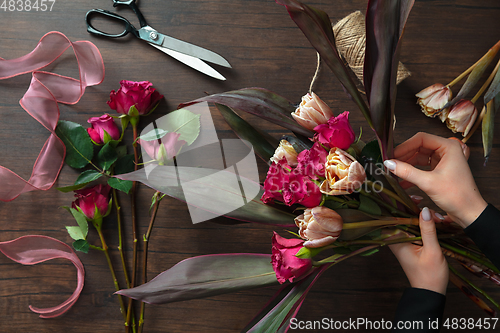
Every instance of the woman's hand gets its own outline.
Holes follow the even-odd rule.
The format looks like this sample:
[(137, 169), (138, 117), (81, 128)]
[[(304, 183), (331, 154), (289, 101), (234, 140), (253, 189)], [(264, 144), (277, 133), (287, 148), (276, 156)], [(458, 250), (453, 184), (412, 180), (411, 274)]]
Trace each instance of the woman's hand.
[[(488, 205), (480, 194), (474, 180), (467, 162), (468, 154), (468, 147), (457, 140), (447, 139), (425, 133), (419, 133), (395, 148), (394, 153), (395, 159), (384, 161), (384, 165), (392, 172), (405, 181), (402, 186), (407, 187), (415, 185), (425, 192), (437, 205), (447, 213), (450, 218), (464, 228), (473, 222)], [(414, 166), (430, 166), (430, 171), (418, 169)]]
[(412, 287), (430, 290), (445, 295), (448, 281), (448, 265), (438, 242), (435, 224), (432, 218), (429, 208), (424, 208), (421, 213), (419, 221), (423, 246), (407, 243), (402, 243), (394, 244), (389, 246), (401, 265)]

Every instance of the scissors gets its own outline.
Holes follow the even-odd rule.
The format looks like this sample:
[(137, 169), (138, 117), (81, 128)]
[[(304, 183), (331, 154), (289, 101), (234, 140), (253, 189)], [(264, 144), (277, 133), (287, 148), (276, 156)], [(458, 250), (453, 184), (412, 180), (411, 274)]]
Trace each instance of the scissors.
[[(160, 33), (149, 25), (138, 8), (135, 0), (122, 1), (114, 0), (113, 8), (119, 5), (125, 5), (132, 9), (139, 21), (141, 28), (137, 29), (125, 18), (115, 13), (106, 10), (98, 9), (92, 9), (88, 11), (86, 15), (87, 31), (93, 34), (113, 38), (124, 37), (130, 32), (136, 37), (147, 42), (152, 46), (167, 54), (181, 62), (207, 75), (220, 80), (226, 80), (223, 76), (210, 66), (203, 61), (207, 61), (224, 67), (231, 68), (231, 65), (221, 56), (209, 50), (203, 48)], [(99, 15), (119, 21), (124, 24), (124, 31), (118, 34), (111, 34), (98, 30), (91, 24), (91, 20), (95, 15)]]

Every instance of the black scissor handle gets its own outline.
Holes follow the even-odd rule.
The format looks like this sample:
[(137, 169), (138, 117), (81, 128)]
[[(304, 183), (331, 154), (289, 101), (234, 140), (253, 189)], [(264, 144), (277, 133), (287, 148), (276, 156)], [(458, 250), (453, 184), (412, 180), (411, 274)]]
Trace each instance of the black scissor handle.
[(129, 0), (123, 1), (117, 0), (113, 0), (113, 7), (117, 7), (119, 5), (125, 5), (132, 9), (139, 21), (141, 28), (146, 26), (148, 25), (144, 17), (137, 6), (136, 1), (134, 0)]
[[(125, 18), (119, 15), (109, 11), (100, 9), (90, 9), (87, 13), (85, 18), (87, 26), (87, 32), (97, 35), (114, 38), (122, 37), (126, 35), (131, 32), (138, 37), (137, 31), (133, 25)], [(96, 29), (91, 23), (91, 19), (96, 15), (101, 15), (119, 21), (124, 24), (124, 31), (118, 34), (112, 34)]]

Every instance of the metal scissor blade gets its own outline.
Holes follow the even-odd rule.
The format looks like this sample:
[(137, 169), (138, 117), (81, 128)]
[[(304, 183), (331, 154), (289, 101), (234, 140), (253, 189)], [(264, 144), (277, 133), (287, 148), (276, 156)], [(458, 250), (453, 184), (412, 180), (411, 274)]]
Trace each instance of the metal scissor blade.
[(219, 73), (214, 69), (207, 64), (202, 60), (198, 58), (169, 49), (149, 42), (150, 45), (158, 49), (174, 58), (183, 63), (207, 75), (220, 80), (226, 80), (226, 78)]
[(163, 38), (162, 46), (168, 49), (201, 59), (224, 67), (231, 68), (231, 65), (223, 57), (218, 54), (214, 52), (187, 42), (165, 35), (159, 33), (157, 34)]

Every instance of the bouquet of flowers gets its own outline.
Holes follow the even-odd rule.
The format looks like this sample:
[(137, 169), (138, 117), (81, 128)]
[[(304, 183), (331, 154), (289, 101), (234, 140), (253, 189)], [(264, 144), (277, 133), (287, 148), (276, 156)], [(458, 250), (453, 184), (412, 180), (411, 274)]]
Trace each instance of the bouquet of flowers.
[[(335, 116), (329, 107), (312, 91), (304, 96), (298, 107), (277, 94), (262, 88), (249, 88), (207, 96), (179, 106), (183, 108), (206, 102), (214, 103), (227, 122), (239, 137), (253, 147), (256, 154), (269, 164), (267, 176), (256, 197), (226, 189), (214, 181), (207, 181), (199, 171), (177, 165), (180, 182), (196, 179), (199, 186), (207, 189), (205, 193), (220, 190), (226, 195), (225, 200), (243, 199), (246, 208), (216, 214), (247, 222), (266, 223), (293, 230), (287, 230), (291, 238), (286, 238), (275, 232), (272, 237), (271, 254), (227, 254), (200, 256), (184, 260), (147, 283), (118, 293), (148, 303), (165, 303), (205, 297), (277, 283), (284, 285), (269, 303), (243, 330), (254, 332), (286, 331), (290, 321), (296, 314), (311, 287), (326, 269), (356, 255), (371, 255), (386, 245), (404, 242), (417, 242), (421, 239), (418, 224), (419, 209), (395, 178), (385, 171), (382, 162), (391, 157), (393, 149), (394, 111), (399, 48), (406, 21), (414, 1), (369, 1), (366, 17), (366, 51), (364, 67), (364, 87), (367, 103), (337, 51), (330, 21), (326, 13), (295, 0), (277, 0), (279, 4), (284, 5), (292, 18), (301, 29), (323, 60), (338, 78), (377, 136), (376, 140), (365, 144), (349, 125), (349, 111)], [(459, 227), (444, 222), (438, 226), (438, 236), (443, 252), (471, 271), (497, 282), (499, 271), (472, 243)], [(186, 201), (190, 190), (183, 186), (184, 193), (168, 183), (174, 171), (158, 167), (155, 178), (139, 171), (119, 176), (123, 180), (139, 181), (167, 195)], [(483, 291), (475, 286), (450, 265), (450, 280), (491, 316), (496, 312), (476, 295), (480, 293), (498, 308), (498, 304)], [(289, 129), (291, 134), (277, 140), (255, 128), (237, 114), (235, 110), (252, 114)], [(214, 212), (208, 203), (197, 202), (198, 208)], [(241, 186), (246, 189), (251, 180), (240, 177)], [(216, 194), (208, 199), (218, 202)]]

